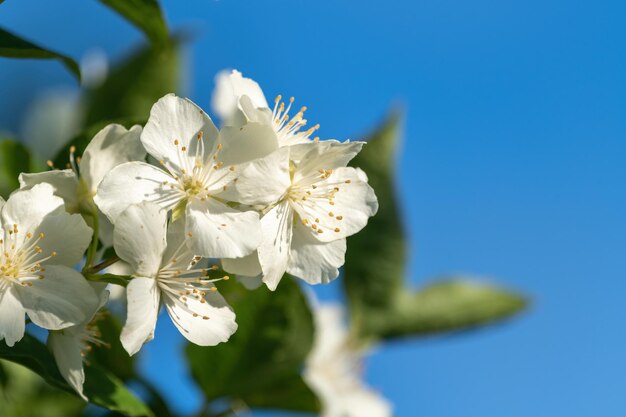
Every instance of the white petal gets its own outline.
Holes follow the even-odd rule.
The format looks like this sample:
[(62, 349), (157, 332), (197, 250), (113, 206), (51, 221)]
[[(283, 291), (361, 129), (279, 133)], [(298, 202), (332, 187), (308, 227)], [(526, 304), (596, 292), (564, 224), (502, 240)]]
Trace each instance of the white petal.
[(219, 134), (219, 141), (223, 144), (223, 148), (218, 155), (218, 159), (226, 165), (235, 165), (247, 162), (267, 156), (278, 148), (278, 143), (276, 135), (273, 129), (269, 126), (257, 123), (247, 123), (240, 127), (223, 127)]
[(326, 141), (313, 142), (291, 146), (291, 159), (295, 161), (299, 161), (296, 172), (294, 176), (294, 182), (299, 181), (301, 177), (306, 177), (316, 172), (320, 169), (334, 169), (346, 166), (360, 151), (365, 142), (356, 141), (352, 142), (348, 141), (342, 143), (335, 140), (324, 140)]
[(363, 229), (371, 216), (375, 215), (378, 209), (378, 203), (374, 191), (366, 182), (362, 181), (362, 175), (359, 168), (346, 167), (335, 169), (328, 179), (316, 182), (318, 189), (339, 189), (334, 195), (332, 203), (328, 198), (309, 198), (305, 204), (295, 204), (294, 206), (301, 218), (307, 219), (312, 224), (313, 219), (319, 219), (316, 226), (318, 232), (323, 229), (323, 233), (313, 233), (319, 241), (327, 242), (353, 235)]
[(127, 317), (126, 322), (122, 330), (120, 338), (122, 344), (125, 349), (131, 356), (138, 352), (143, 345), (154, 338), (154, 330), (156, 325), (159, 306), (160, 293), (155, 278), (137, 277), (131, 280), (127, 287)]
[(167, 213), (156, 204), (146, 202), (130, 206), (119, 215), (116, 222), (114, 232), (114, 247), (118, 256), (131, 265), (135, 274), (140, 276), (155, 277), (160, 267), (166, 244), (166, 235)]
[(17, 297), (12, 286), (7, 286), (0, 293), (0, 340), (4, 339), (7, 345), (11, 347), (17, 342), (21, 340), (24, 334), (25, 328), (25, 311), (20, 301)]
[(251, 277), (257, 276), (262, 273), (261, 264), (260, 266), (257, 250), (248, 255), (240, 258), (231, 259), (227, 258), (221, 259), (222, 268), (229, 273)]
[(270, 290), (275, 290), (287, 268), (292, 237), (293, 221), (293, 212), (288, 202), (282, 202), (274, 207), (262, 217), (261, 221), (263, 237), (263, 240), (258, 249), (259, 258), (263, 271), (263, 280)]
[[(190, 100), (178, 97), (173, 94), (169, 94), (160, 99), (152, 108), (149, 119), (141, 135), (141, 140), (148, 153), (158, 160), (175, 167), (181, 168), (181, 154), (179, 149), (184, 146), (191, 151), (192, 140), (195, 148), (197, 135), (202, 131), (205, 147), (210, 151), (215, 147), (218, 131), (208, 115)], [(179, 145), (174, 144), (174, 140), (178, 140)]]
[[(208, 291), (204, 298), (205, 302), (188, 296), (185, 302), (168, 291), (163, 291), (164, 303), (172, 320), (183, 336), (193, 343), (202, 346), (214, 346), (221, 342), (226, 342), (236, 330), (235, 314), (221, 295), (217, 292)], [(169, 285), (170, 290), (176, 293), (190, 289), (181, 283), (180, 285)]]
[(256, 212), (250, 211), (243, 212), (232, 208), (212, 198), (208, 198), (204, 201), (194, 199), (187, 205), (186, 214), (186, 232), (191, 233), (190, 244), (195, 254), (210, 258), (238, 258), (249, 254), (256, 249), (261, 239), (259, 216)]
[(19, 176), (20, 188), (27, 189), (32, 187), (37, 184), (43, 183), (47, 183), (53, 186), (55, 195), (61, 197), (65, 203), (67, 211), (72, 212), (78, 212), (78, 203), (77, 195), (78, 179), (75, 173), (69, 168), (64, 170), (54, 170), (37, 173), (21, 173)]
[(392, 413), (392, 406), (387, 400), (377, 393), (361, 384), (361, 386), (355, 386), (353, 390), (342, 397), (342, 417), (391, 417)]
[(47, 343), (54, 356), (57, 366), (62, 376), (73, 389), (86, 401), (89, 399), (83, 394), (83, 386), (85, 378), (83, 367), (83, 359), (81, 353), (82, 347), (81, 342), (74, 334), (62, 331), (53, 331), (49, 333)]
[(74, 270), (65, 266), (57, 265), (47, 265), (44, 272), (39, 273), (46, 278), (31, 280), (32, 286), (16, 286), (17, 292), (28, 315), (35, 324), (49, 330), (58, 330), (82, 323), (89, 317), (99, 303), (99, 297), (82, 275)]
[[(42, 256), (47, 256), (55, 252), (55, 256), (45, 262), (46, 265), (53, 264), (63, 265), (72, 267), (80, 261), (91, 240), (93, 231), (85, 222), (82, 216), (78, 214), (70, 214), (62, 210), (57, 210), (57, 212), (49, 214), (42, 221), (35, 229), (29, 229), (33, 237), (26, 240), (25, 244), (38, 239), (37, 245), (42, 249)], [(43, 232), (43, 238), (39, 238)], [(26, 231), (19, 230), (22, 233)]]
[(99, 228), (99, 238), (105, 248), (109, 247), (113, 245), (113, 233), (114, 227), (110, 220), (101, 212), (99, 210), (98, 214)]
[(335, 279), (339, 274), (338, 269), (345, 263), (346, 241), (345, 237), (331, 242), (321, 242), (316, 239), (306, 227), (300, 224), (295, 224), (294, 229), (289, 262), (286, 270), (290, 274), (303, 279), (310, 284), (326, 284)]
[(90, 190), (95, 193), (99, 184), (107, 173), (117, 166), (126, 162), (144, 160), (146, 153), (139, 139), (142, 129), (140, 125), (135, 125), (129, 130), (122, 126), (117, 124), (112, 124), (107, 126), (97, 133), (86, 148), (82, 156), (80, 164), (80, 173), (88, 185)]
[(257, 204), (262, 205), (269, 205), (274, 203), (280, 199), (285, 193), (291, 184), (289, 168), (289, 148), (285, 147), (279, 149), (267, 156), (244, 165), (239, 175), (236, 183), (230, 188), (232, 195), (232, 200), (244, 204), (253, 205)]
[(270, 127), (274, 130), (272, 110), (266, 107), (258, 107), (250, 97), (246, 95), (242, 95), (239, 100), (239, 111), (243, 116), (243, 121), (239, 125), (235, 124), (233, 126), (240, 126), (248, 122), (256, 122)]
[(216, 85), (212, 97), (212, 105), (213, 111), (223, 120), (229, 120), (237, 109), (239, 98), (244, 95), (250, 97), (256, 107), (269, 107), (264, 95), (258, 84), (253, 80), (249, 78), (243, 77), (239, 71), (233, 70), (232, 72), (226, 71), (221, 71), (216, 77), (215, 81)]
[(178, 188), (172, 189), (169, 184), (177, 185), (176, 180), (164, 171), (146, 163), (140, 162), (128, 162), (114, 168), (101, 182), (94, 200), (102, 212), (115, 224), (118, 215), (130, 205), (146, 201), (157, 203), (166, 210), (172, 208), (184, 197), (184, 193)]
[(12, 194), (2, 209), (2, 225), (6, 228), (13, 228), (14, 223), (18, 225), (19, 230), (25, 233), (34, 231), (41, 223), (44, 218), (55, 211), (65, 211), (62, 199), (54, 195), (54, 189), (52, 185), (46, 183), (42, 183), (33, 186), (32, 188), (25, 190), (18, 190)]

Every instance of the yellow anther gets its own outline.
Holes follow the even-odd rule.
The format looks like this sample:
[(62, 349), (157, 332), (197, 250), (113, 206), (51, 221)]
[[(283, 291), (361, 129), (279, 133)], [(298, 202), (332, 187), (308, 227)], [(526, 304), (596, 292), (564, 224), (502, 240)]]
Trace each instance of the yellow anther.
[(334, 217), (334, 213), (333, 212), (329, 212), (328, 214), (330, 217)]
[(32, 238), (32, 233), (28, 232), (27, 232), (26, 236), (28, 239)]
[(351, 180), (347, 179), (349, 180), (345, 180), (346, 185), (347, 184), (350, 184), (351, 182)]
[(179, 145), (179, 140), (177, 139), (175, 139), (174, 142), (175, 145)]
[(69, 149), (70, 153), (74, 153), (76, 152), (76, 148), (73, 144)]
[(188, 237), (192, 237), (192, 232), (188, 232), (187, 235)]
[(339, 231), (340, 233), (340, 228), (335, 228), (334, 231), (338, 233)]
[(292, 103), (293, 103), (295, 99), (293, 96), (289, 98), (291, 99), (289, 100), (291, 104)]
[(46, 164), (51, 168), (54, 168), (54, 164), (51, 160), (47, 160)]
[(228, 280), (231, 278), (229, 276), (225, 276), (224, 275), (223, 280)]
[(342, 220), (343, 218), (343, 216), (337, 216), (336, 219), (338, 220)]
[(229, 169), (231, 171), (235, 171), (235, 167), (234, 166), (230, 166)]
[(184, 152), (188, 149), (187, 148), (186, 146), (182, 146), (181, 150)]
[(222, 142), (221, 144), (220, 142), (217, 146), (218, 151), (219, 150), (222, 150), (223, 146)]
[(52, 251), (51, 254), (52, 257), (56, 257), (57, 256), (57, 252), (56, 251)]
[(275, 99), (275, 103), (281, 102), (279, 101), (283, 98), (282, 97), (281, 95), (277, 95)]

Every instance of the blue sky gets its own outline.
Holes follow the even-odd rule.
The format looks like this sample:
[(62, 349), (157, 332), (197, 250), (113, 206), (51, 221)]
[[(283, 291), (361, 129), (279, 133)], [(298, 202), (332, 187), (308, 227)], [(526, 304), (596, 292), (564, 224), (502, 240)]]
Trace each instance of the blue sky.
[[(164, 7), (173, 28), (193, 27), (199, 36), (186, 53), (189, 63), (185, 93), (207, 108), (215, 72), (226, 67), (237, 68), (259, 81), (269, 95), (292, 95), (309, 109), (309, 119), (320, 123), (323, 137), (356, 138), (374, 126), (394, 103), (405, 108), (405, 140), (398, 161), (398, 184), (411, 242), (410, 283), (419, 287), (437, 274), (471, 273), (526, 292), (535, 300), (528, 314), (504, 325), (460, 336), (385, 345), (368, 361), (368, 381), (394, 402), (397, 416), (555, 416), (623, 415), (626, 411), (626, 343), (623, 300), (626, 289), (626, 186), (626, 3), (618, 1), (512, 1), (391, 0), (381, 1), (225, 0), (165, 1)], [(96, 45), (114, 58), (142, 39), (139, 33), (93, 1), (8, 0), (0, 8), (0, 24), (78, 57)], [(19, 115), (39, 88), (73, 84), (58, 64), (4, 61), (0, 63), (0, 124), (16, 128)], [(173, 360), (154, 370), (164, 352), (178, 353), (177, 339), (160, 345), (157, 337), (144, 356), (145, 366), (161, 385), (184, 378), (184, 370)], [(193, 406), (193, 394), (170, 393), (182, 408)], [(337, 283), (320, 291), (326, 299), (337, 296)], [(159, 326), (161, 335), (175, 334), (170, 326)]]

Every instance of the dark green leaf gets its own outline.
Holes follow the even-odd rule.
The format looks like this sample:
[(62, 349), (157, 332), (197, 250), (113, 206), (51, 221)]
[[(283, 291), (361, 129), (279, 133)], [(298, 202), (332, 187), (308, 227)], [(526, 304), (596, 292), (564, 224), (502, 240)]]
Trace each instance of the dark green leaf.
[(29, 172), (31, 165), (31, 157), (28, 149), (19, 143), (9, 139), (0, 140), (0, 195), (5, 198), (13, 191), (19, 187), (18, 175), (22, 172)]
[[(120, 380), (108, 372), (93, 366), (85, 366), (86, 378), (84, 386), (84, 394), (95, 404), (111, 410), (122, 412), (129, 416), (152, 416), (151, 411), (125, 387)], [(23, 339), (12, 347), (8, 347), (4, 342), (0, 343), (0, 358), (22, 365), (36, 373), (51, 385), (68, 392), (74, 393), (73, 389), (67, 384), (59, 372), (53, 357), (45, 345), (30, 335), (26, 334)]]
[(4, 57), (26, 59), (54, 59), (59, 61), (80, 81), (80, 67), (75, 61), (68, 56), (51, 51), (28, 41), (0, 28), (0, 56)]
[(169, 39), (167, 26), (160, 7), (158, 1), (154, 0), (101, 0), (99, 1), (112, 9), (145, 33), (152, 43), (159, 45), (163, 45), (168, 43)]
[(230, 284), (223, 286), (223, 293), (237, 313), (238, 330), (227, 343), (209, 349), (190, 344), (186, 350), (193, 377), (201, 387), (209, 401), (224, 399), (232, 401), (243, 401), (251, 406), (278, 408), (306, 411), (315, 411), (319, 406), (312, 395), (297, 376), (312, 345), (313, 325), (311, 314), (307, 302), (298, 286), (292, 279), (285, 277), (275, 292), (270, 292), (265, 286), (251, 292), (238, 285)]
[(96, 322), (99, 331), (101, 332), (101, 340), (108, 342), (106, 346), (93, 346), (88, 358), (90, 362), (94, 362), (100, 367), (109, 371), (122, 380), (126, 381), (136, 376), (134, 357), (130, 357), (122, 345), (120, 340), (120, 336), (122, 325), (115, 315), (108, 313)]
[(354, 332), (365, 339), (392, 339), (400, 337), (420, 336), (475, 327), (506, 318), (522, 310), (527, 302), (522, 296), (503, 290), (461, 281), (434, 284), (416, 293), (405, 284), (407, 252), (404, 229), (393, 180), (396, 148), (398, 144), (400, 117), (394, 113), (371, 138), (352, 164), (363, 169), (367, 173), (370, 185), (376, 190), (380, 208), (377, 215), (372, 218), (365, 229), (348, 240), (348, 251), (346, 256), (344, 286), (349, 304)]
[(178, 85), (178, 78), (179, 62), (177, 41), (162, 49), (147, 46), (135, 52), (114, 67), (109, 76), (101, 86), (88, 92), (86, 99), (86, 126), (90, 126), (103, 121), (121, 119), (147, 120), (152, 105), (163, 96), (169, 93), (176, 92)]

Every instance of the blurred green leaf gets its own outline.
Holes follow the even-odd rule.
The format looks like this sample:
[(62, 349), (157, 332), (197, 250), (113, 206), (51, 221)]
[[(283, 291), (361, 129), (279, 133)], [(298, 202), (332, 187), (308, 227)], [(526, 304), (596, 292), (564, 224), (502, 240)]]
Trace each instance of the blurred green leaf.
[(400, 115), (394, 112), (370, 138), (360, 154), (353, 160), (352, 165), (362, 168), (368, 176), (370, 184), (376, 192), (380, 206), (377, 215), (373, 217), (363, 231), (349, 238), (345, 267), (344, 287), (348, 300), (354, 332), (363, 339), (393, 339), (401, 337), (421, 336), (476, 327), (509, 317), (525, 308), (527, 300), (520, 295), (497, 288), (461, 281), (435, 283), (417, 292), (407, 287), (405, 282), (407, 253), (406, 237), (393, 181), (396, 154), (399, 138)]
[(18, 175), (22, 172), (29, 172), (31, 165), (31, 158), (29, 150), (21, 144), (10, 139), (0, 140), (0, 195), (6, 199), (10, 193), (19, 187)]
[(124, 119), (147, 120), (152, 105), (163, 96), (169, 93), (176, 92), (178, 87), (179, 62), (178, 55), (178, 41), (174, 41), (165, 48), (156, 48), (149, 46), (140, 49), (116, 65), (102, 85), (88, 92), (86, 96), (86, 126), (91, 126), (97, 123), (109, 120)]
[[(151, 416), (152, 412), (136, 397), (128, 390), (118, 378), (104, 370), (93, 365), (84, 367), (86, 378), (84, 386), (84, 393), (92, 403), (108, 409), (121, 412), (129, 416)], [(45, 345), (30, 335), (26, 334), (23, 339), (12, 347), (8, 347), (5, 343), (0, 343), (0, 358), (19, 364), (31, 370), (42, 377), (46, 382), (55, 387), (74, 394), (73, 389), (67, 384), (59, 372), (53, 357)]]
[(0, 56), (4, 57), (24, 59), (54, 59), (59, 61), (80, 81), (81, 76), (79, 65), (72, 59), (65, 55), (57, 53), (39, 46), (0, 28)]
[(319, 409), (316, 399), (298, 375), (313, 342), (313, 325), (311, 313), (306, 300), (297, 284), (290, 278), (285, 277), (275, 292), (269, 291), (265, 286), (253, 291), (247, 290), (240, 285), (230, 284), (222, 286), (220, 290), (235, 309), (239, 328), (227, 343), (208, 348), (189, 344), (186, 351), (192, 375), (204, 392), (209, 402), (221, 399), (238, 402), (242, 401), (251, 407), (314, 411)]
[(160, 7), (158, 1), (154, 0), (100, 0), (100, 2), (112, 9), (122, 16), (131, 23), (144, 32), (151, 42), (161, 46), (167, 44), (169, 40), (168, 30)]
[(86, 403), (76, 396), (52, 387), (42, 380), (38, 375), (19, 365), (6, 361), (0, 361), (0, 366), (5, 369), (8, 379), (8, 383), (0, 389), (0, 417), (62, 417), (83, 416), (82, 412)]
[(412, 336), (425, 336), (445, 332), (469, 329), (475, 327), (484, 325), (513, 315), (526, 307), (527, 301), (524, 297), (506, 290), (464, 279), (449, 280), (445, 279), (431, 284), (416, 292), (403, 292), (399, 294), (390, 316), (380, 315), (371, 316), (367, 328), (369, 332), (385, 339)]

